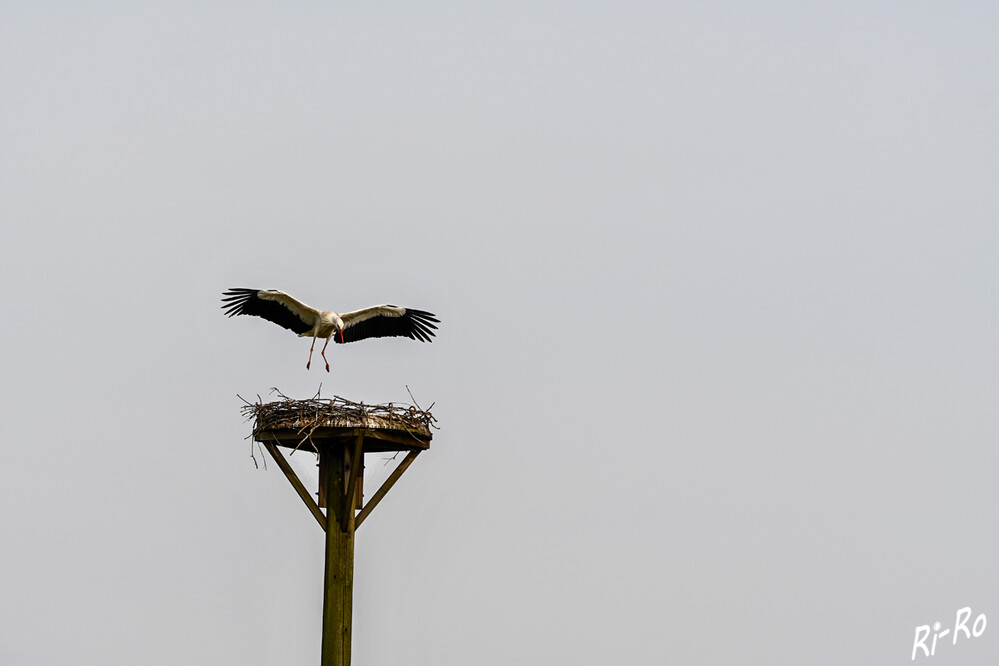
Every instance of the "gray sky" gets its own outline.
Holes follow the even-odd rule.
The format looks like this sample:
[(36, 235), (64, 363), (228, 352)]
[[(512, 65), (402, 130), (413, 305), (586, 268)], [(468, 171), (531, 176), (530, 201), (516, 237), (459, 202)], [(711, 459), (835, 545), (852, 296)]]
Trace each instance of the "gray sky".
[[(931, 665), (982, 664), (999, 659), (999, 540), (995, 537), (999, 372), (999, 89), (999, 7), (994, 2), (700, 3), (471, 3), (343, 2), (0, 3), (0, 170), (4, 463), (0, 472), (0, 662), (7, 664), (266, 664), (319, 663), (323, 535), (277, 469), (255, 470), (237, 396), (338, 394), (354, 400), (432, 402), (441, 426), (430, 453), (421, 457), (357, 534), (353, 651), (356, 664), (909, 664), (916, 626), (953, 621), (966, 605), (991, 622), (979, 638), (940, 641)], [(434, 345), (382, 340), (332, 349), (333, 374), (304, 368), (309, 342), (259, 319), (224, 319), (218, 299), (227, 287), (280, 288), (315, 306), (345, 311), (385, 301), (434, 311), (444, 321)], [(306, 477), (316, 479), (311, 460), (296, 455)]]

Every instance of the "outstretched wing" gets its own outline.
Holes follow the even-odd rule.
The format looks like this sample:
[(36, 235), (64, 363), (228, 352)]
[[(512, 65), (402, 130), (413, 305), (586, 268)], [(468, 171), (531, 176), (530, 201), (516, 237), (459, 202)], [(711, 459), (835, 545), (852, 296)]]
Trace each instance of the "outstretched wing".
[(342, 334), (335, 334), (334, 339), (337, 343), (352, 342), (368, 338), (397, 336), (427, 342), (435, 335), (436, 324), (441, 322), (430, 312), (387, 305), (381, 305), (339, 315), (344, 325)]
[(311, 330), (320, 317), (319, 311), (280, 291), (274, 290), (258, 290), (239, 288), (224, 292), (223, 309), (228, 316), (241, 315), (250, 315), (263, 318), (301, 335)]

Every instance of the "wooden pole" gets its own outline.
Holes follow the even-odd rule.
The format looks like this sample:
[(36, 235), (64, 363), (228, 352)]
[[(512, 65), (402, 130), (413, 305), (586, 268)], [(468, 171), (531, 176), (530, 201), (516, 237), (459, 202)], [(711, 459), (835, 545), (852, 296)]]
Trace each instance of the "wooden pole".
[[(325, 488), (325, 498), (327, 506), (325, 579), (321, 660), (322, 666), (350, 666), (353, 569), (354, 549), (354, 511), (346, 509), (347, 503), (353, 504), (353, 497), (346, 497), (347, 445), (331, 445), (320, 451), (321, 468), (324, 473), (321, 481)], [(346, 514), (346, 522), (338, 519)]]
[(351, 454), (348, 460), (349, 470), (349, 477), (347, 483), (346, 490), (347, 500), (344, 504), (344, 512), (341, 517), (342, 524), (346, 526), (349, 518), (346, 513), (354, 514), (355, 506), (357, 484), (363, 471), (363, 446), (364, 434), (362, 430), (356, 437), (355, 445)]

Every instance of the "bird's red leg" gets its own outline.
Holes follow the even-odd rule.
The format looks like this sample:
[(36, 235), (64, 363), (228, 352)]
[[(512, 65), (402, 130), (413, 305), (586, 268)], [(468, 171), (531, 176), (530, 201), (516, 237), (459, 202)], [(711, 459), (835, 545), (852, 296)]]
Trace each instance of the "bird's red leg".
[(326, 342), (324, 345), (323, 349), (321, 350), (321, 354), (323, 358), (326, 363), (326, 371), (328, 372), (330, 371), (330, 367), (328, 361), (325, 356), (325, 350), (329, 342), (329, 338), (327, 338)]
[(307, 370), (310, 369), (311, 363), (311, 358), (314, 348), (315, 338), (314, 336), (312, 346), (310, 347), (310, 351), (309, 358), (307, 364)]

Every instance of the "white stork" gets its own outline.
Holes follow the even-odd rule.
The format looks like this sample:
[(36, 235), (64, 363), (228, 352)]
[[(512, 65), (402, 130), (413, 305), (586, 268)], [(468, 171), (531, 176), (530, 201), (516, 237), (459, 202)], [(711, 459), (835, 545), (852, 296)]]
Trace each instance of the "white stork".
[(327, 340), (321, 352), (329, 373), (330, 367), (324, 351), (331, 338), (337, 343), (348, 343), (368, 338), (395, 336), (430, 342), (439, 321), (433, 313), (389, 305), (380, 305), (342, 314), (331, 311), (322, 311), (307, 305), (287, 294), (277, 290), (261, 290), (238, 288), (223, 292), (223, 309), (229, 317), (236, 315), (251, 315), (266, 319), (296, 333), (301, 337), (314, 337), (306, 368), (309, 369), (316, 339), (322, 337)]

